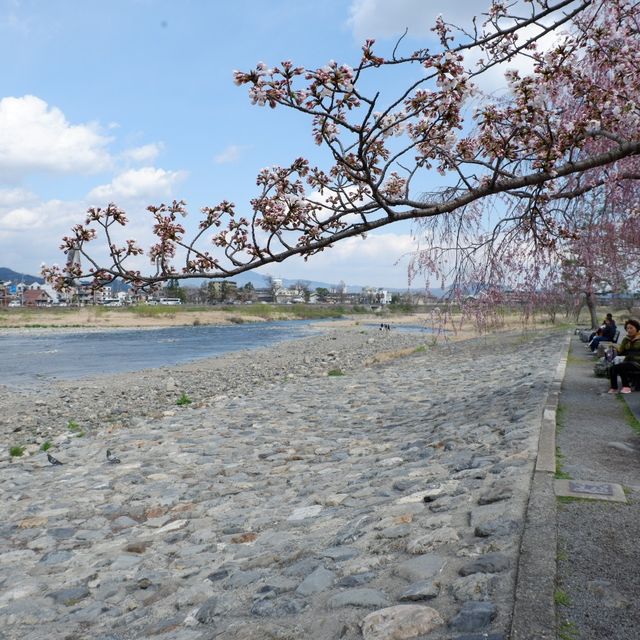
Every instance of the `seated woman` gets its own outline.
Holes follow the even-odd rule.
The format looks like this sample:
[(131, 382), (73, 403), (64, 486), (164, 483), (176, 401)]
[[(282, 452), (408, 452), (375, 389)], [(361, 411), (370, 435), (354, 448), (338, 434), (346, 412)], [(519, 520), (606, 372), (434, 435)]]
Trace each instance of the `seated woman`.
[(602, 331), (606, 325), (608, 319), (611, 321), (614, 327), (614, 332), (616, 328), (616, 324), (611, 313), (607, 313), (605, 318), (600, 325), (597, 330), (592, 332), (589, 336), (587, 343), (590, 343), (594, 337), (602, 335)]
[(606, 317), (605, 322), (600, 334), (594, 337), (589, 344), (589, 346), (592, 352), (596, 352), (599, 344), (602, 342), (613, 341), (616, 331), (616, 326), (614, 320)]
[(618, 387), (617, 379), (620, 375), (622, 386), (621, 393), (626, 394), (631, 392), (630, 386), (630, 377), (635, 374), (640, 374), (640, 322), (630, 319), (625, 322), (625, 329), (627, 334), (619, 345), (615, 347), (619, 355), (626, 357), (622, 363), (612, 365), (610, 369), (610, 386), (609, 393), (618, 393)]

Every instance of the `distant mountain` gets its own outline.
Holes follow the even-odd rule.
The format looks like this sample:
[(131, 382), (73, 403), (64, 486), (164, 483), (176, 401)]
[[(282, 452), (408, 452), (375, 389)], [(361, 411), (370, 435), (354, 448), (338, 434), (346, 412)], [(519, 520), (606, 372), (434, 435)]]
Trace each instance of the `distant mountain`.
[(0, 267), (0, 282), (13, 281), (11, 282), (18, 283), (23, 282), (28, 285), (35, 283), (44, 284), (44, 279), (40, 277), (19, 273), (8, 268)]
[[(239, 288), (250, 282), (256, 288), (266, 288), (268, 285), (268, 277), (254, 272), (245, 272), (229, 279), (236, 283)], [(0, 267), (0, 282), (6, 281), (19, 282), (23, 282), (28, 285), (36, 282), (40, 284), (44, 284), (44, 279), (39, 277), (19, 273), (7, 268)], [(312, 281), (301, 278), (299, 279), (283, 279), (282, 280), (284, 287), (290, 287), (299, 282), (304, 282), (312, 291), (318, 288), (325, 288), (330, 290), (338, 288), (338, 283), (330, 283), (319, 281)], [(117, 279), (111, 285), (113, 292), (128, 291), (129, 285)], [(347, 293), (359, 293), (366, 286), (362, 285), (347, 285)], [(187, 286), (198, 287), (207, 280), (193, 280), (184, 282), (182, 286)], [(430, 292), (439, 297), (444, 293), (441, 289), (434, 289)], [(396, 292), (406, 291), (406, 288), (384, 288), (389, 291)]]

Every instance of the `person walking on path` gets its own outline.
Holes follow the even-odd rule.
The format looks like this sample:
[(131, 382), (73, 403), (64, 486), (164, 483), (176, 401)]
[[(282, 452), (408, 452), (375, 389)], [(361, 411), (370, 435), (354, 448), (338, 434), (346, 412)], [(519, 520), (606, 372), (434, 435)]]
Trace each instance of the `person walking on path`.
[(618, 355), (624, 356), (624, 361), (617, 364), (613, 364), (610, 369), (610, 386), (609, 393), (613, 394), (618, 393), (618, 383), (617, 381), (618, 375), (621, 379), (622, 387), (620, 392), (626, 394), (631, 392), (630, 383), (630, 376), (640, 374), (640, 322), (630, 319), (625, 322), (625, 329), (627, 334), (616, 348)]

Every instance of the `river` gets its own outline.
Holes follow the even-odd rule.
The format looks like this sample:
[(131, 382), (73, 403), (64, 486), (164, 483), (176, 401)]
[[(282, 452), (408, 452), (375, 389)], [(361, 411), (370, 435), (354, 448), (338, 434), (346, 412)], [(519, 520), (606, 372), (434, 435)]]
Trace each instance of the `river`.
[(317, 332), (308, 321), (281, 321), (213, 326), (185, 326), (155, 329), (70, 331), (3, 332), (0, 336), (0, 385), (32, 387), (39, 382), (56, 379), (74, 379), (86, 376), (115, 373), (178, 364), (235, 351), (269, 346), (282, 341), (303, 337)]
[[(318, 321), (294, 320), (211, 326), (183, 326), (155, 329), (68, 331), (8, 331), (0, 333), (0, 384), (12, 387), (36, 387), (39, 383), (59, 379), (75, 379), (87, 376), (125, 372), (178, 364), (235, 351), (271, 346), (282, 341), (305, 337), (317, 333)], [(404, 331), (428, 331), (418, 324), (394, 329)], [(375, 330), (378, 324), (364, 324), (362, 329)]]

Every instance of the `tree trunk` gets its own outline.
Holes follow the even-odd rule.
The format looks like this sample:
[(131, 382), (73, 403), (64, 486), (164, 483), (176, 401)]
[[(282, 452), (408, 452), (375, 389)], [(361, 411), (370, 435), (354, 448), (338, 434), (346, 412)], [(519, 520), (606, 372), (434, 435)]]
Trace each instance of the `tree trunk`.
[(594, 331), (598, 329), (599, 324), (596, 313), (595, 300), (592, 292), (585, 292), (585, 302), (589, 311), (591, 322), (591, 327)]

